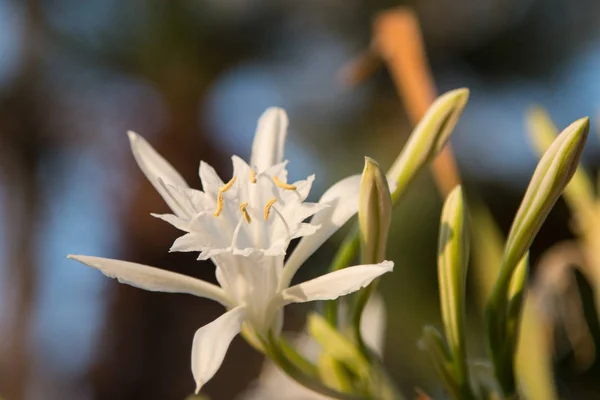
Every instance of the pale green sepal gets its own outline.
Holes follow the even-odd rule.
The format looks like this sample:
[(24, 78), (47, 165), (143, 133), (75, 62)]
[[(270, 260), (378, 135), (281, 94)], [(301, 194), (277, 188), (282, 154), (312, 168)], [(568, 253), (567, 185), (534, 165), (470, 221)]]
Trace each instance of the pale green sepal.
[(388, 172), (387, 177), (396, 181), (398, 185), (392, 196), (396, 200), (404, 191), (406, 187), (419, 170), (435, 157), (444, 147), (456, 125), (468, 100), (469, 91), (466, 87), (450, 91), (437, 98), (414, 129), (406, 144)]
[(468, 384), (468, 372), (465, 343), (465, 299), (466, 277), (469, 252), (469, 243), (466, 205), (463, 196), (461, 187), (457, 186), (448, 196), (444, 204), (442, 212), (438, 248), (438, 277), (442, 315), (446, 340), (449, 348), (451, 361), (454, 365), (455, 379), (464, 391), (469, 391)]

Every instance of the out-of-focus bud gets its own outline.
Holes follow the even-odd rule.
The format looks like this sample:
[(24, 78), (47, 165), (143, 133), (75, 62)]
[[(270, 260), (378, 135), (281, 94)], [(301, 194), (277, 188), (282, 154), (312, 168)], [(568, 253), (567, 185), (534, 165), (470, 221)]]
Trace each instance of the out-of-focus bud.
[(411, 136), (387, 174), (388, 178), (393, 182), (397, 182), (397, 187), (393, 194), (393, 198), (397, 199), (403, 192), (416, 173), (440, 152), (447, 142), (468, 100), (469, 92), (468, 88), (461, 88), (446, 93), (439, 97), (430, 107), (427, 112), (412, 132)]
[(358, 217), (362, 242), (362, 249), (361, 257), (364, 264), (378, 263), (385, 259), (385, 253), (389, 229), (391, 223), (392, 211), (392, 203), (388, 183), (377, 162), (369, 157), (365, 157), (365, 165), (361, 181), (359, 205)]
[(463, 394), (461, 398), (465, 398), (470, 391), (468, 380), (469, 375), (466, 357), (465, 340), (465, 298), (466, 276), (469, 252), (467, 213), (461, 187), (457, 186), (448, 196), (444, 204), (442, 212), (438, 248), (438, 276), (441, 308), (445, 334), (454, 368), (454, 375), (456, 382), (460, 387)]
[[(353, 342), (334, 328), (320, 315), (316, 313), (310, 313), (307, 318), (307, 329), (309, 333), (321, 347), (324, 354), (328, 355), (337, 362), (341, 363), (352, 372), (363, 378), (368, 377), (369, 371), (369, 365), (366, 359), (362, 355)], [(341, 379), (338, 375), (337, 379)]]

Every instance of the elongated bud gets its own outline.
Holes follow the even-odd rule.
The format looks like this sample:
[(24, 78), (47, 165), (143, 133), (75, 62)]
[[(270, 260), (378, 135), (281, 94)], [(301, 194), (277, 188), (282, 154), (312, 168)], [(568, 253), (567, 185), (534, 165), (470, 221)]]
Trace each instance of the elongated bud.
[(577, 169), (589, 130), (589, 118), (586, 117), (576, 121), (566, 128), (554, 141), (542, 157), (534, 173), (508, 235), (501, 274), (501, 279), (507, 280), (502, 285), (507, 285), (514, 269), (530, 246), (545, 219)]
[[(579, 217), (583, 218), (593, 212), (592, 210), (594, 202), (594, 186), (590, 178), (586, 173), (583, 168), (579, 167), (573, 176), (570, 182), (564, 190), (565, 199), (568, 204)], [(549, 148), (558, 135), (558, 131), (554, 124), (545, 110), (537, 107), (529, 111), (527, 116), (528, 134), (533, 147), (540, 156)]]
[[(518, 292), (519, 284), (524, 284), (524, 279), (520, 281), (520, 273), (512, 280), (519, 263), (525, 255), (546, 217), (577, 169), (589, 129), (589, 118), (583, 118), (574, 122), (557, 137), (542, 157), (534, 173), (510, 230), (506, 244), (500, 272), (487, 306), (486, 319), (489, 348), (497, 379), (501, 386), (505, 396), (513, 395), (516, 389), (514, 380), (512, 350), (515, 344), (511, 342), (518, 328), (514, 313), (510, 308), (514, 306), (515, 296)], [(512, 295), (513, 304), (508, 304)], [(509, 319), (509, 313), (513, 314)]]
[(385, 253), (389, 229), (391, 223), (392, 209), (392, 203), (388, 183), (377, 162), (369, 157), (365, 157), (365, 165), (362, 177), (361, 183), (358, 215), (362, 242), (362, 262), (366, 264), (380, 262), (385, 259)]
[(408, 141), (400, 154), (390, 169), (387, 175), (392, 181), (396, 181), (398, 185), (393, 197), (400, 195), (417, 172), (440, 152), (447, 142), (467, 102), (469, 95), (469, 89), (461, 88), (446, 93), (438, 98), (430, 107), (413, 131)]
[(457, 186), (449, 195), (444, 204), (442, 212), (438, 249), (438, 276), (441, 307), (445, 333), (454, 366), (456, 381), (463, 389), (468, 392), (468, 372), (465, 347), (465, 296), (466, 276), (469, 253), (468, 225), (466, 218), (466, 208), (461, 187)]

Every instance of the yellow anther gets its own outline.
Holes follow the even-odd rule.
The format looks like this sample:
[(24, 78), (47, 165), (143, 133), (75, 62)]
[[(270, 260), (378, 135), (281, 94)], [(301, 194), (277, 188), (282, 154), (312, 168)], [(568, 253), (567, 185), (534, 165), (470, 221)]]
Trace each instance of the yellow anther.
[(234, 175), (229, 182), (224, 185), (224, 186), (219, 189), (219, 192), (223, 193), (230, 189), (233, 185), (236, 179), (236, 178)]
[(213, 216), (218, 217), (221, 213), (223, 209), (224, 203), (223, 197), (223, 193), (220, 191), (218, 192), (217, 201), (217, 208), (215, 212), (214, 211)]
[(219, 189), (217, 197), (217, 208), (213, 214), (213, 216), (218, 217), (221, 213), (223, 209), (224, 205), (223, 193), (230, 189), (233, 185), (237, 177), (233, 176), (229, 182)]
[(256, 180), (256, 175), (253, 169), (250, 169), (250, 174), (249, 172), (250, 178), (250, 182), (252, 183), (256, 183), (257, 179)]
[(274, 178), (273, 176), (273, 180), (276, 186), (286, 190), (296, 190), (296, 186), (282, 182), (276, 175)]
[(251, 218), (249, 214), (246, 209), (246, 208), (248, 204), (247, 202), (243, 202), (240, 206), (240, 210), (243, 214), (244, 217), (247, 222), (247, 223), (251, 223)]
[(268, 220), (269, 213), (270, 209), (276, 201), (276, 198), (273, 198), (269, 200), (265, 206), (264, 211), (264, 219), (267, 220)]

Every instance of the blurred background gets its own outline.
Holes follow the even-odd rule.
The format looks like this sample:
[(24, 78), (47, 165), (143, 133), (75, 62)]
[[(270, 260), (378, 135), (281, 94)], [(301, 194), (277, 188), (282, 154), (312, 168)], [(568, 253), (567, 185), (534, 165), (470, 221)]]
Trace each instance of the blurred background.
[[(313, 201), (334, 181), (361, 170), (365, 154), (389, 167), (413, 127), (385, 67), (353, 86), (343, 84), (339, 72), (370, 46), (373, 18), (384, 9), (404, 5), (413, 7), (419, 17), (434, 77), (440, 92), (464, 86), (471, 88), (470, 101), (452, 139), (458, 164), (468, 190), (482, 198), (506, 233), (537, 160), (525, 136), (524, 114), (533, 103), (546, 107), (560, 128), (585, 115), (592, 116), (592, 130), (584, 159), (591, 171), (600, 166), (594, 117), (600, 114), (600, 3), (590, 0), (425, 0), (402, 1), (310, 0), (300, 2), (280, 0), (0, 0), (0, 394), (5, 400), (104, 399), (183, 399), (193, 391), (189, 354), (194, 331), (223, 312), (216, 303), (183, 295), (150, 293), (116, 283), (94, 270), (65, 259), (68, 252), (124, 259), (214, 280), (212, 264), (196, 261), (193, 254), (167, 253), (178, 231), (148, 214), (168, 209), (135, 165), (125, 132), (130, 129), (142, 134), (197, 188), (199, 160), (210, 162), (224, 178), (231, 176), (230, 154), (237, 154), (247, 159), (258, 117), (269, 106), (284, 106), (291, 119), (286, 151), (292, 181), (316, 172), (317, 178), (311, 194)], [(434, 395), (440, 391), (427, 357), (416, 346), (424, 323), (440, 325), (436, 273), (436, 242), (441, 201), (429, 173), (422, 173), (395, 213), (389, 257), (397, 262), (395, 271), (381, 285), (389, 313), (385, 358), (392, 374), (407, 394), (419, 387)], [(222, 368), (205, 389), (214, 400), (233, 399), (258, 375), (262, 358), (241, 339), (235, 339)], [(570, 399), (595, 399), (600, 391), (600, 363), (576, 369), (568, 352), (557, 355), (556, 376), (561, 395)], [(533, 265), (547, 247), (570, 236), (568, 210), (560, 201), (533, 245)], [(306, 264), (297, 279), (306, 279), (324, 270), (343, 235), (338, 234)], [(306, 307), (289, 307), (285, 328), (300, 331)], [(468, 311), (475, 343), (481, 332), (477, 306)], [(587, 313), (598, 344), (598, 328), (593, 309)], [(586, 281), (579, 279), (587, 308), (591, 294)]]

